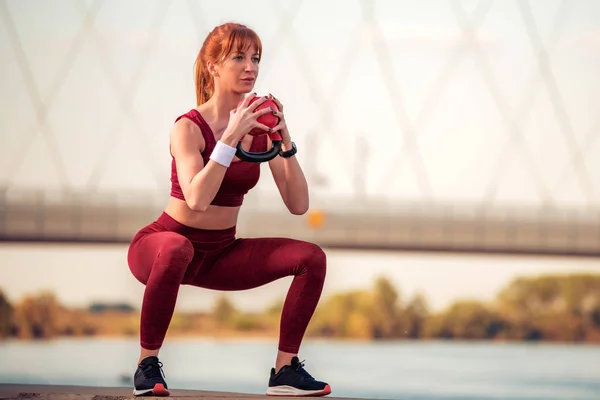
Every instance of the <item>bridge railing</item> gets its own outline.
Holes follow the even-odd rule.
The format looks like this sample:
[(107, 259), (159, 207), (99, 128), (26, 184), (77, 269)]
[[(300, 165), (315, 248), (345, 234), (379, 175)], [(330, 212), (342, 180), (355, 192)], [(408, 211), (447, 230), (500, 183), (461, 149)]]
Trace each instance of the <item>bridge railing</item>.
[[(376, 249), (405, 249), (431, 251), (504, 252), (517, 253), (564, 254), (600, 256), (600, 213), (576, 209), (558, 209), (522, 206), (482, 206), (459, 203), (433, 203), (378, 199), (339, 198), (318, 194), (311, 197), (312, 207), (306, 215), (296, 216), (289, 214), (277, 194), (257, 191), (248, 195), (239, 218), (238, 235), (247, 237), (282, 236), (314, 241), (324, 246), (333, 247)], [(41, 190), (12, 190), (0, 189), (0, 240), (99, 242), (128, 242), (138, 229), (152, 221), (159, 215), (167, 201), (168, 191), (163, 190), (159, 193), (138, 191), (91, 194), (80, 192), (52, 192)]]

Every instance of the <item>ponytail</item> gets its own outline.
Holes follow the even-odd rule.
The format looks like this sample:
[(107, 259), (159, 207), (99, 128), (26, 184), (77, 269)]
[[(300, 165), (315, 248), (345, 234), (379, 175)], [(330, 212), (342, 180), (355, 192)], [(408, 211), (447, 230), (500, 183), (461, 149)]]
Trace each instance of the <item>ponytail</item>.
[(195, 65), (195, 77), (196, 99), (197, 106), (203, 104), (210, 99), (214, 92), (214, 83), (213, 78), (202, 59), (202, 52), (200, 52), (197, 57)]

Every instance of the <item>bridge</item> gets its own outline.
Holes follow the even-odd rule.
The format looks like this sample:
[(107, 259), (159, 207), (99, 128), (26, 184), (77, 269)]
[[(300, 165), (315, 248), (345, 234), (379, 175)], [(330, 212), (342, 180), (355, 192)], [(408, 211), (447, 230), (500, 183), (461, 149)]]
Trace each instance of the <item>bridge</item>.
[[(594, 4), (563, 0), (550, 4), (485, 0), (471, 2), (443, 1), (433, 15), (426, 5), (412, 5), (390, 1), (359, 1), (348, 3), (342, 15), (334, 2), (271, 2), (270, 13), (257, 14), (250, 3), (230, 1), (224, 10), (204, 8), (200, 3), (153, 0), (140, 7), (98, 1), (65, 3), (60, 7), (44, 3), (32, 10), (19, 2), (0, 2), (0, 37), (6, 70), (0, 96), (5, 112), (0, 123), (0, 241), (54, 241), (126, 243), (139, 228), (154, 219), (167, 201), (169, 173), (168, 132), (174, 118), (194, 106), (192, 63), (205, 35), (223, 19), (245, 21), (260, 32), (265, 49), (257, 92), (274, 92), (282, 100), (311, 190), (311, 211), (302, 217), (287, 214), (264, 165), (264, 179), (247, 198), (238, 227), (239, 236), (290, 236), (340, 248), (517, 253), (600, 256), (600, 115), (598, 111), (600, 59), (589, 56), (597, 49), (598, 22), (588, 19), (598, 11)], [(338, 15), (335, 30), (322, 15)]]
[[(504, 207), (494, 209), (445, 204), (435, 205), (422, 203), (388, 202), (376, 199), (350, 202), (344, 198), (320, 198), (314, 202), (320, 206), (311, 208), (305, 216), (290, 215), (276, 195), (253, 194), (247, 196), (238, 227), (238, 237), (284, 236), (312, 241), (331, 248), (504, 253), (594, 256), (600, 256), (600, 223), (598, 214), (590, 215), (579, 210), (564, 211)], [(12, 241), (128, 243), (137, 230), (154, 220), (162, 210), (163, 204), (143, 201), (154, 197), (148, 193), (126, 193), (130, 201), (125, 201), (122, 193), (93, 199), (83, 193), (72, 194), (68, 197), (50, 197), (43, 191), (31, 191), (9, 200), (4, 196), (0, 209), (0, 240)]]

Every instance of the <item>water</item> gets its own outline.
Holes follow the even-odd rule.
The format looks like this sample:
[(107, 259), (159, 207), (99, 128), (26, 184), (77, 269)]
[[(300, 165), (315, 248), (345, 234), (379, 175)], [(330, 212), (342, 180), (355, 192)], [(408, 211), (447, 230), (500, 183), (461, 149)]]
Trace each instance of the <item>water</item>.
[[(334, 396), (413, 400), (527, 399), (560, 400), (600, 399), (600, 346), (548, 344), (510, 344), (411, 341), (379, 343), (332, 341), (306, 341), (301, 356), (306, 360), (309, 373), (332, 384)], [(128, 386), (137, 358), (137, 341), (126, 339), (61, 339), (47, 342), (28, 342), (10, 341), (0, 343), (0, 381), (16, 383), (115, 386)], [(233, 391), (262, 394), (265, 389), (269, 371), (274, 359), (275, 340), (215, 340), (195, 339), (169, 340), (161, 355), (167, 380), (171, 388)]]
[[(334, 396), (411, 400), (537, 399), (544, 400), (600, 400), (600, 346), (544, 344), (506, 344), (446, 342), (400, 342), (374, 343), (339, 341), (306, 341), (300, 356), (306, 360), (309, 373), (332, 384)], [(323, 298), (344, 290), (368, 289), (376, 276), (384, 275), (391, 278), (405, 301), (416, 292), (424, 293), (434, 309), (440, 309), (461, 298), (489, 300), (515, 277), (553, 273), (600, 272), (600, 262), (596, 259), (440, 254), (342, 251), (328, 249), (328, 273)], [(129, 273), (126, 263), (126, 245), (101, 246), (81, 245), (0, 244), (0, 288), (15, 305), (25, 296), (44, 290), (51, 290), (65, 306), (86, 306), (93, 301), (122, 301), (138, 305), (143, 294), (143, 287)], [(105, 386), (129, 386), (138, 355), (137, 339), (63, 339), (45, 342), (0, 341), (0, 382)], [(177, 389), (198, 389), (264, 393), (270, 369), (274, 361), (276, 342), (269, 341), (195, 339), (169, 340), (161, 355), (169, 385)], [(229, 294), (240, 309), (262, 309), (285, 295), (290, 281), (285, 279), (260, 288)], [(178, 298), (178, 309), (193, 311), (210, 309), (216, 292), (183, 287)]]

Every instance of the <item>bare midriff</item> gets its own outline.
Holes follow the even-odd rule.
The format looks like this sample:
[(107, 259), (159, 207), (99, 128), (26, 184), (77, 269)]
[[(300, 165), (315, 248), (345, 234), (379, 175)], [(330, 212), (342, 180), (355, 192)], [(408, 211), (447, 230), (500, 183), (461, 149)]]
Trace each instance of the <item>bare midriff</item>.
[(169, 202), (164, 211), (174, 219), (180, 223), (187, 226), (199, 229), (208, 229), (215, 230), (231, 228), (237, 224), (240, 207), (230, 207), (210, 205), (205, 211), (195, 211), (189, 208), (186, 202), (170, 196)]

